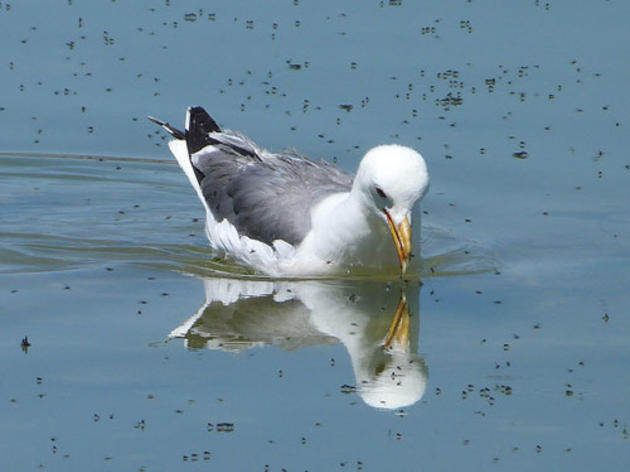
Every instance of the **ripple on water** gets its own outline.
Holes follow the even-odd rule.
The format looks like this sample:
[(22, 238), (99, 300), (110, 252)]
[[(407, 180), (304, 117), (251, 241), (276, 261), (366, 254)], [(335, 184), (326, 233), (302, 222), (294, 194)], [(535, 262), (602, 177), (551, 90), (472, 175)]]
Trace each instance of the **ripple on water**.
[[(71, 238), (33, 233), (0, 233), (0, 273), (23, 273), (65, 271), (92, 265), (100, 266), (107, 263), (126, 263), (151, 266), (163, 270), (170, 270), (203, 277), (231, 276), (260, 279), (266, 278), (228, 259), (219, 257), (208, 247), (190, 244), (150, 243), (127, 240), (106, 240)], [(434, 228), (427, 228), (424, 233), (421, 271), (409, 272), (408, 278), (431, 276), (453, 276), (496, 271), (497, 264), (485, 249), (467, 241), (459, 240), (445, 231)], [(373, 274), (351, 274), (349, 278), (366, 279), (383, 278)]]

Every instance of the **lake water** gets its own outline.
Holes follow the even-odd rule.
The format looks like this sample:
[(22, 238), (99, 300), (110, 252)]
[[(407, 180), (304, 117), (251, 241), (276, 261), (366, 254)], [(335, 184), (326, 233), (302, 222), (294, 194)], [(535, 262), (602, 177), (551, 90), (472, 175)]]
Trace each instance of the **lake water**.
[[(114, 1), (22, 1), (0, 2), (0, 317), (0, 469), (5, 470), (241, 470), (275, 471), (358, 470), (627, 470), (630, 465), (630, 325), (628, 288), (630, 280), (630, 157), (627, 152), (630, 66), (630, 3), (620, 1), (560, 2), (276, 1), (272, 2)], [(150, 113), (181, 127), (187, 105), (204, 105), (222, 126), (241, 131), (272, 151), (292, 147), (309, 156), (326, 158), (352, 172), (366, 149), (387, 141), (418, 148), (427, 161), (433, 182), (421, 209), (423, 271), (410, 282), (373, 280), (275, 281), (252, 277), (212, 255), (204, 237), (202, 207), (166, 147), (167, 136), (144, 118)], [(392, 319), (406, 327), (406, 335), (389, 336)]]

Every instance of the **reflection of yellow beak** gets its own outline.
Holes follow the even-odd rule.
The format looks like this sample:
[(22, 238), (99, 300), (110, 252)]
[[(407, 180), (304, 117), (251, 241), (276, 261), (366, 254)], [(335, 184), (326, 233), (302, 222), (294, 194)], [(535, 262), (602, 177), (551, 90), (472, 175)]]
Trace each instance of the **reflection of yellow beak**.
[(388, 224), (393, 237), (400, 263), (402, 274), (406, 272), (407, 265), (411, 252), (411, 238), (412, 234), (410, 223), (407, 215), (400, 224), (396, 225), (388, 211), (384, 209)]
[(405, 294), (402, 293), (396, 312), (390, 326), (383, 346), (387, 349), (391, 348), (395, 341), (397, 346), (404, 349), (408, 348), (410, 337), (410, 318)]

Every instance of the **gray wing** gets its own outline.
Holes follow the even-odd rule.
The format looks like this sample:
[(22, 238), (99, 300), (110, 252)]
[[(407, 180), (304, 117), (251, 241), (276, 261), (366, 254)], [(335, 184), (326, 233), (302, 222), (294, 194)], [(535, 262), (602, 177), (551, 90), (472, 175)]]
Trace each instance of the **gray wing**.
[(271, 295), (241, 299), (226, 306), (222, 302), (214, 301), (207, 305), (202, 315), (184, 335), (188, 341), (188, 346), (194, 348), (202, 348), (211, 340), (218, 340), (222, 350), (240, 352), (261, 342), (292, 351), (309, 345), (330, 344), (337, 340), (318, 331), (309, 321), (310, 310), (301, 302), (295, 299), (279, 302)]
[(293, 152), (272, 154), (257, 148), (248, 138), (226, 131), (208, 133), (213, 142), (191, 155), (191, 161), (198, 172), (200, 187), (210, 209), (217, 220), (227, 219), (243, 235), (270, 244), (278, 238), (294, 245), (299, 244), (311, 228), (311, 208), (325, 197), (334, 193), (350, 191), (353, 176), (324, 161), (314, 161)]

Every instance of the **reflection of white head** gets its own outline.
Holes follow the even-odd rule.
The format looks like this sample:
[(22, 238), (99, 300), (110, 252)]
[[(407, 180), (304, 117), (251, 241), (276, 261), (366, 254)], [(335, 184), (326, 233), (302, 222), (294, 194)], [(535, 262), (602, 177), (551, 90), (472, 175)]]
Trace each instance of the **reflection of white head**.
[[(355, 375), (357, 391), (365, 403), (373, 407), (389, 409), (402, 408), (413, 404), (420, 400), (424, 394), (428, 378), (428, 370), (423, 360), (411, 348), (416, 342), (411, 343), (410, 336), (417, 340), (417, 330), (410, 330), (408, 308), (406, 301), (401, 311), (401, 301), (395, 290), (390, 291), (369, 289), (355, 297), (349, 297), (347, 292), (331, 286), (322, 285), (308, 290), (297, 290), (296, 292), (311, 311), (311, 321), (320, 332), (336, 337), (343, 343), (349, 354)], [(394, 335), (394, 339), (389, 348), (385, 348), (383, 342), (395, 312), (408, 318), (399, 324), (404, 327)]]
[(381, 351), (382, 354), (375, 352), (367, 369), (354, 372), (357, 376), (358, 393), (366, 404), (375, 408), (394, 409), (406, 407), (419, 401), (425, 393), (428, 376), (428, 370), (423, 360), (416, 354), (401, 350), (393, 350), (386, 352)]

